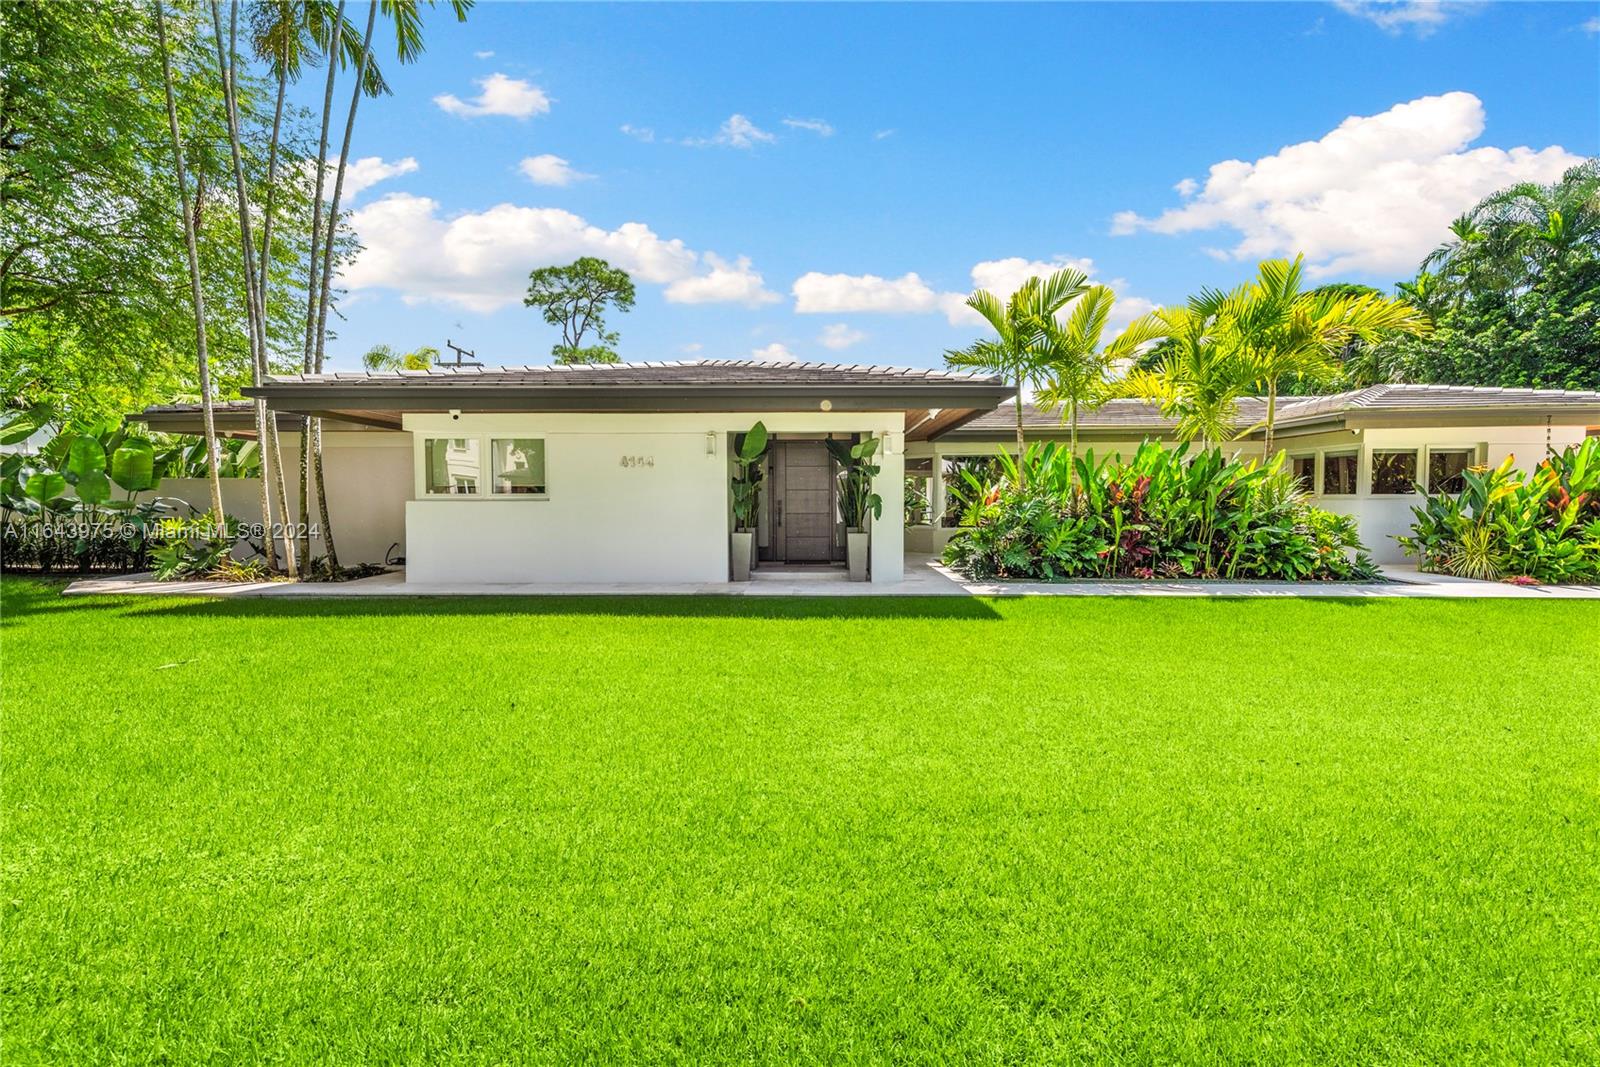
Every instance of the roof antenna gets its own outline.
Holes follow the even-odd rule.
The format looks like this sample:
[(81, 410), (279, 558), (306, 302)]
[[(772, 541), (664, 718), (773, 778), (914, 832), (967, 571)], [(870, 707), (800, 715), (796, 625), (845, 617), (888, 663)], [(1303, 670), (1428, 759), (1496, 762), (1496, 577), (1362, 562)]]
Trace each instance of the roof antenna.
[(449, 364), (441, 357), (437, 359), (436, 364), (441, 366), (452, 365), (458, 368), (463, 367), (481, 367), (482, 363), (475, 360), (475, 351), (469, 351), (455, 344), (447, 338), (446, 345), (454, 354), (454, 364)]

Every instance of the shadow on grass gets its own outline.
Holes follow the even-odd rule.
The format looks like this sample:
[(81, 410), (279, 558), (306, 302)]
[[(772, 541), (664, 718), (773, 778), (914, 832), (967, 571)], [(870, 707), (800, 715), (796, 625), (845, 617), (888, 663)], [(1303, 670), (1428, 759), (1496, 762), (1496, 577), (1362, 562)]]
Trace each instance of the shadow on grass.
[(65, 583), (15, 582), (5, 582), (3, 617), (7, 623), (24, 617), (86, 612), (112, 613), (127, 618), (175, 617), (235, 619), (538, 616), (730, 618), (788, 620), (817, 619), (916, 619), (994, 621), (1002, 618), (989, 602), (969, 597), (733, 597), (681, 595), (389, 597), (309, 598), (236, 597), (188, 599), (164, 596), (60, 596)]

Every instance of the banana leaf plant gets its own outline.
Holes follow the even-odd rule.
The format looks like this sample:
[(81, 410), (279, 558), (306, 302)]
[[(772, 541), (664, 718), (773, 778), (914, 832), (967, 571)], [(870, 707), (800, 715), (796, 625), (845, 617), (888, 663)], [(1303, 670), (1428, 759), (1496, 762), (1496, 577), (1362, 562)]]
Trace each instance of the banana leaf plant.
[(763, 423), (758, 421), (746, 433), (735, 436), (733, 456), (738, 472), (732, 482), (733, 511), (736, 530), (743, 532), (753, 530), (759, 510), (759, 498), (764, 474), (761, 462), (769, 448), (769, 434)]
[(882, 498), (872, 490), (873, 479), (881, 472), (881, 466), (873, 463), (872, 459), (881, 443), (881, 438), (869, 438), (854, 444), (829, 439), (825, 444), (840, 468), (838, 477), (840, 515), (847, 529), (858, 532), (866, 530), (868, 513), (875, 518), (882, 517)]

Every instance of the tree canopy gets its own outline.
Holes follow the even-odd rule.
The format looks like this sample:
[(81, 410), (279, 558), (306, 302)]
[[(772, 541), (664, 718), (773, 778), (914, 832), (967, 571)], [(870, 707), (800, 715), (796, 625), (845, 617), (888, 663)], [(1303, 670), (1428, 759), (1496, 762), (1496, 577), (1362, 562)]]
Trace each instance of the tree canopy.
[[(20, 0), (0, 6), (8, 67), (0, 89), (0, 295), (0, 393), (8, 404), (48, 402), (72, 417), (92, 418), (195, 392), (194, 332), (158, 49), (148, 8), (123, 1), (67, 4)], [(231, 397), (249, 378), (249, 336), (231, 163), (210, 24), (190, 11), (169, 16), (168, 40), (190, 174), (218, 394)], [(300, 335), (304, 299), (296, 293), (309, 231), (310, 196), (295, 182), (279, 182), (276, 191), (277, 230), (266, 300), (266, 332), (274, 353), (286, 358)], [(263, 80), (241, 74), (238, 86), (242, 146), (256, 196), (263, 196), (274, 96)], [(305, 115), (290, 109), (279, 170), (298, 168), (305, 151)], [(341, 256), (351, 252), (348, 236), (341, 238)]]
[[(561, 328), (561, 341), (552, 348), (552, 354), (559, 363), (615, 363), (619, 359), (613, 347), (619, 340), (618, 332), (606, 329), (605, 317), (609, 308), (625, 313), (634, 307), (636, 295), (634, 283), (628, 273), (597, 257), (583, 257), (568, 265), (539, 268), (530, 272), (525, 306), (539, 308), (546, 323)], [(583, 341), (592, 334), (596, 343), (585, 345)]]

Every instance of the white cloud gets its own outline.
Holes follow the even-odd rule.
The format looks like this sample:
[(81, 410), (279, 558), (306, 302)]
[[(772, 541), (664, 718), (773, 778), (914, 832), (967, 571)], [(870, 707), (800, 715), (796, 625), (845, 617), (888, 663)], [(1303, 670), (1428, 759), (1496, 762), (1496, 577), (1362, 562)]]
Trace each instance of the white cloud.
[[(687, 279), (715, 276), (719, 269), (754, 277), (759, 291), (759, 278), (744, 260), (729, 269), (725, 261), (709, 253), (703, 258), (678, 239), (664, 239), (641, 222), (628, 222), (608, 231), (562, 209), (525, 207), (507, 203), (445, 219), (434, 199), (393, 192), (351, 213), (351, 224), (363, 248), (341, 274), (340, 284), (351, 290), (384, 289), (396, 291), (407, 305), (434, 302), (456, 305), (477, 312), (491, 312), (521, 302), (529, 269), (567, 263), (585, 254), (603, 258), (645, 283), (669, 286)], [(747, 288), (729, 298), (747, 302), (752, 299)], [(707, 302), (718, 297), (702, 292), (698, 299)]]
[(655, 133), (653, 129), (648, 127), (637, 127), (624, 122), (619, 128), (620, 132), (628, 136), (645, 143), (655, 142)]
[(894, 129), (882, 129), (874, 132), (874, 140), (884, 140), (893, 136), (897, 131)]
[(592, 178), (593, 175), (575, 170), (565, 158), (552, 154), (542, 154), (537, 156), (524, 158), (519, 165), (520, 172), (531, 181), (539, 185), (563, 187), (575, 182)]
[(1482, 101), (1470, 93), (1457, 91), (1400, 104), (1379, 115), (1350, 117), (1321, 139), (1293, 145), (1253, 162), (1228, 160), (1213, 165), (1202, 189), (1184, 204), (1149, 219), (1127, 210), (1113, 217), (1114, 235), (1145, 231), (1174, 234), (1229, 228), (1241, 233), (1241, 240), (1226, 254), (1236, 261), (1305, 253), (1314, 275), (1359, 271), (1396, 276), (1412, 273), (1424, 255), (1443, 238), (1449, 221), (1491, 192), (1520, 181), (1551, 182), (1582, 158), (1559, 147), (1468, 148), (1485, 130)]
[(1591, 18), (1580, 24), (1578, 28), (1583, 32), (1591, 34), (1600, 34), (1600, 16), (1596, 16)]
[(525, 80), (511, 78), (502, 73), (495, 73), (475, 81), (481, 91), (474, 101), (464, 101), (452, 94), (441, 94), (433, 97), (434, 103), (447, 113), (460, 117), (503, 116), (521, 119), (549, 113), (551, 100), (540, 88)]
[(796, 358), (786, 346), (776, 341), (761, 348), (753, 349), (750, 353), (750, 358), (757, 360), (780, 362), (792, 362)]
[(495, 57), (495, 52), (491, 50), (483, 50), (473, 52), (475, 58), (483, 60)]
[(1420, 37), (1427, 37), (1456, 16), (1472, 12), (1482, 6), (1481, 0), (1333, 0), (1336, 7), (1347, 14), (1370, 21), (1388, 33), (1397, 35), (1409, 31)]
[(689, 304), (716, 303), (738, 303), (753, 307), (778, 301), (779, 295), (765, 288), (762, 275), (754, 270), (748, 257), (738, 257), (732, 264), (713, 253), (707, 252), (703, 258), (709, 269), (706, 273), (676, 280), (667, 286), (664, 296), (669, 302)]
[[(793, 290), (796, 313), (943, 313), (952, 326), (983, 326), (983, 319), (965, 303), (970, 291), (936, 291), (913, 271), (893, 280), (874, 275), (826, 274), (811, 271), (795, 281)], [(1109, 285), (1119, 297), (1109, 321), (1113, 330), (1154, 309), (1153, 301), (1127, 294), (1128, 285), (1123, 279), (1095, 280), (1096, 267), (1091, 259), (1062, 257), (1041, 261), (1012, 257), (978, 262), (970, 269), (971, 289), (986, 289), (1005, 299), (1031, 277), (1046, 277), (1062, 269), (1076, 269), (1087, 275), (1092, 283)], [(827, 327), (824, 337), (832, 330), (848, 330), (842, 325)]]
[(1191, 178), (1184, 178), (1174, 185), (1173, 188), (1181, 197), (1188, 198), (1198, 192), (1200, 187), (1198, 182)]
[(851, 312), (912, 313), (934, 310), (938, 305), (938, 295), (914, 271), (894, 280), (872, 275), (825, 274), (809, 271), (794, 282), (792, 289), (796, 302), (795, 310), (800, 313), (846, 313)]
[(699, 342), (690, 342), (678, 346), (679, 351), (688, 355), (693, 355), (698, 353), (703, 350), (703, 344)]
[[(343, 196), (352, 199), (361, 192), (383, 181), (417, 171), (420, 165), (413, 156), (389, 162), (378, 156), (370, 156), (347, 163), (344, 181)], [(327, 181), (331, 183), (336, 176), (337, 164), (329, 164), (327, 170)], [(307, 173), (314, 177), (316, 170), (316, 161), (311, 159)]]
[(866, 334), (843, 323), (826, 325), (817, 341), (825, 347), (831, 350), (840, 350), (853, 346), (866, 338)]
[(719, 145), (744, 149), (749, 149), (760, 143), (773, 143), (776, 139), (775, 135), (758, 127), (749, 119), (741, 114), (735, 113), (722, 123), (717, 133), (709, 138), (695, 138), (685, 139), (682, 144), (700, 147), (701, 146)]
[(825, 120), (819, 119), (806, 119), (786, 118), (781, 121), (786, 126), (815, 133), (822, 137), (831, 137), (835, 131), (833, 126)]

